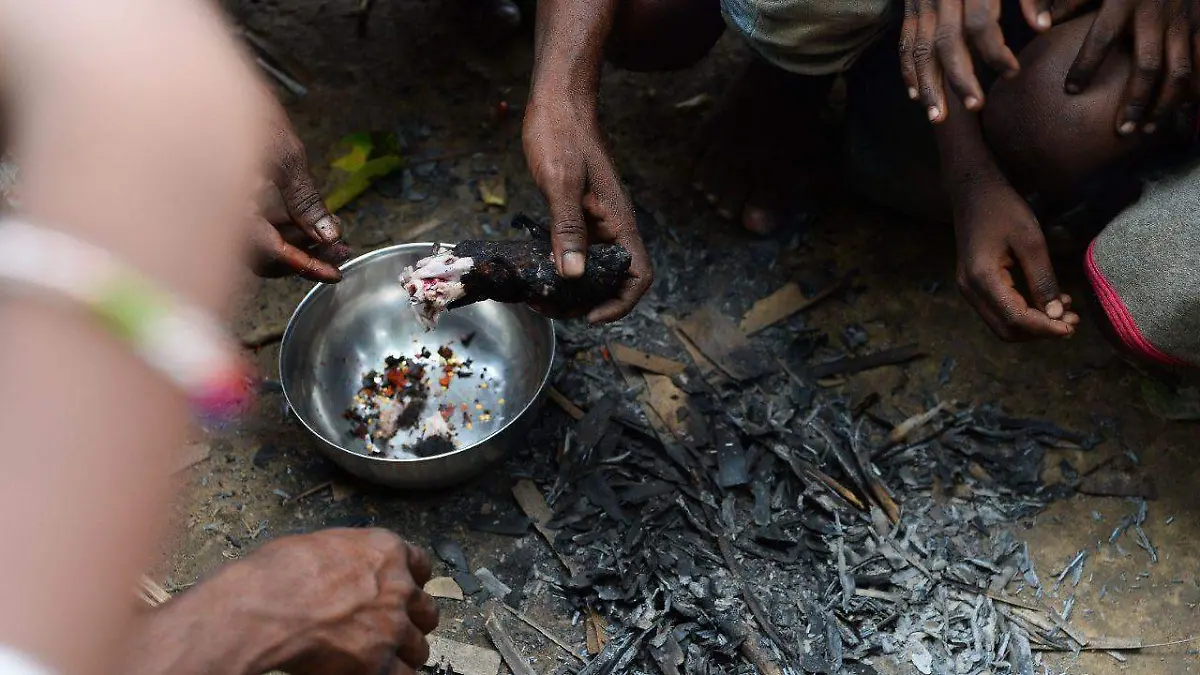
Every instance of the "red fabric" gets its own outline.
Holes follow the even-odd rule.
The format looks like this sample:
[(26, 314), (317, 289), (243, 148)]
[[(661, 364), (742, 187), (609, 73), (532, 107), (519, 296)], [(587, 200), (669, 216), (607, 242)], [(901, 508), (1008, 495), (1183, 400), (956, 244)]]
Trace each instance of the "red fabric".
[(1085, 260), (1085, 271), (1100, 303), (1118, 338), (1126, 348), (1138, 355), (1158, 363), (1171, 366), (1187, 366), (1187, 363), (1160, 350), (1151, 343), (1140, 330), (1119, 293), (1099, 268), (1093, 254), (1096, 243), (1094, 239), (1088, 249)]

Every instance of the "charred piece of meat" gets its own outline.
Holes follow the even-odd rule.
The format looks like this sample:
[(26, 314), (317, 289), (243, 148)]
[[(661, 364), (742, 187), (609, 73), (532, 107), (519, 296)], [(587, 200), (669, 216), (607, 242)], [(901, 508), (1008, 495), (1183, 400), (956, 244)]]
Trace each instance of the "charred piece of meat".
[(618, 295), (627, 277), (632, 260), (628, 251), (619, 245), (599, 244), (589, 247), (583, 277), (566, 280), (557, 274), (548, 233), (528, 219), (517, 216), (513, 226), (527, 228), (534, 238), (522, 241), (464, 241), (453, 247), (436, 246), (432, 255), (405, 269), (400, 279), (418, 312), (418, 317), (428, 331), (434, 328), (442, 311), (489, 300), (507, 303), (532, 303), (553, 312), (567, 314), (591, 308)]

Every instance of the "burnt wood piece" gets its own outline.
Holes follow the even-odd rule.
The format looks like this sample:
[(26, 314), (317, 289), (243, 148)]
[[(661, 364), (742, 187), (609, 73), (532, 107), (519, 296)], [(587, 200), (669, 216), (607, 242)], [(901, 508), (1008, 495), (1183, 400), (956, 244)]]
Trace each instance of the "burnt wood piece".
[(448, 309), (454, 309), (485, 300), (492, 300), (505, 303), (534, 303), (549, 310), (568, 314), (591, 308), (618, 296), (625, 283), (632, 260), (630, 253), (620, 245), (598, 244), (589, 247), (583, 277), (565, 280), (558, 273), (554, 263), (551, 244), (546, 231), (527, 220), (514, 220), (514, 225), (525, 226), (534, 236), (528, 240), (489, 241), (475, 240), (461, 242), (453, 248), (453, 254), (461, 258), (471, 258), (475, 263), (461, 279), (466, 292), (463, 297), (448, 304)]

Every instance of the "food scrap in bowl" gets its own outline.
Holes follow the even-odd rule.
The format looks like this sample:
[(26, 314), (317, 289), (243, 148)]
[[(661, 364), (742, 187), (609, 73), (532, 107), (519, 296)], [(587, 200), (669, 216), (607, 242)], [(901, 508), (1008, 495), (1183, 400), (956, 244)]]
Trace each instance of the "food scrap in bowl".
[[(476, 421), (491, 422), (490, 410), (475, 414), (467, 403), (448, 400), (450, 386), (454, 379), (475, 377), (471, 360), (459, 357), (449, 345), (442, 345), (435, 355), (425, 348), (411, 356), (387, 356), (382, 370), (372, 370), (363, 375), (361, 386), (343, 416), (352, 423), (351, 434), (365, 442), (367, 455), (391, 458), (424, 458), (449, 453), (459, 448), (458, 429), (472, 429)], [(409, 442), (401, 443), (395, 439), (402, 433)]]

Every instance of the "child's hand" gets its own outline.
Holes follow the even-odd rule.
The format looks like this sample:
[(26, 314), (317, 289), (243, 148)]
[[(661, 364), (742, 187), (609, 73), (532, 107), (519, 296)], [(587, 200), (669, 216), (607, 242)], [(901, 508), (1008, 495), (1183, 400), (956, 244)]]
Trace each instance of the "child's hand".
[[(958, 201), (964, 205), (954, 217), (958, 246), (958, 266), (957, 279), (960, 290), (997, 336), (1006, 341), (1021, 341), (1070, 336), (1079, 320), (1079, 316), (1070, 310), (1070, 297), (1060, 292), (1040, 225), (1022, 198), (1008, 184), (992, 184), (977, 186), (969, 197)], [(1028, 295), (1021, 294), (1013, 274), (1014, 269), (1019, 269), (1025, 279)]]
[[(968, 111), (976, 112), (983, 107), (984, 93), (977, 76), (972, 54), (976, 54), (988, 66), (1007, 77), (1015, 76), (1019, 70), (1019, 61), (1006, 44), (1000, 24), (1001, 0), (905, 0), (905, 11), (899, 48), (902, 76), (908, 88), (909, 97), (924, 105), (930, 122), (939, 123), (947, 118), (946, 81)], [(1022, 0), (1023, 7), (1034, 0)]]

